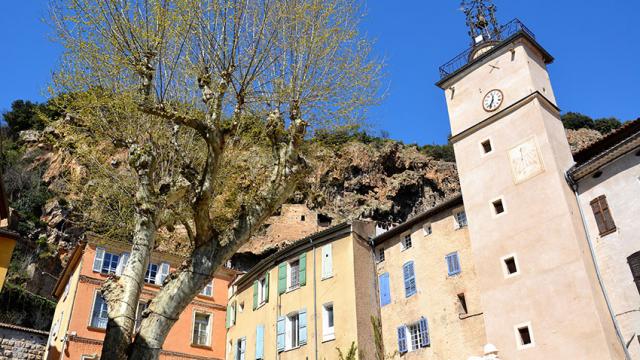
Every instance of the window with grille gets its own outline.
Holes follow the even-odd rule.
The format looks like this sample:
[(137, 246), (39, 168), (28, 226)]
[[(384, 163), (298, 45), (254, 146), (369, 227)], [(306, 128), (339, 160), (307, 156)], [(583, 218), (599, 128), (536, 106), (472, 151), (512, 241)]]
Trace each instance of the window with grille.
[(210, 318), (210, 314), (199, 313), (195, 313), (194, 317), (193, 334), (193, 344), (197, 345), (208, 346), (209, 344), (209, 336)]
[(415, 274), (414, 265), (413, 261), (409, 261), (403, 265), (403, 272), (405, 292), (405, 297), (410, 297), (416, 293), (416, 287)]
[(411, 248), (412, 246), (412, 240), (410, 234), (403, 236), (403, 238), (401, 244), (401, 250), (405, 250)]
[(384, 247), (382, 247), (378, 249), (378, 262), (383, 262), (385, 259), (385, 251)]
[(289, 263), (290, 281), (289, 285), (289, 289), (291, 289), (296, 288), (300, 286), (300, 265), (299, 260), (294, 260)]
[(417, 350), (420, 346), (420, 329), (419, 325), (416, 323), (408, 326), (408, 330), (410, 335), (410, 351)]
[(458, 274), (461, 272), (458, 253), (454, 252), (449, 254), (445, 257), (447, 266), (448, 275), (451, 276)]
[(605, 196), (602, 195), (592, 200), (590, 204), (592, 208), (598, 229), (601, 236), (609, 234), (615, 231), (616, 227), (614, 222)]
[(467, 226), (467, 219), (465, 211), (461, 210), (463, 211), (459, 211), (454, 214), (455, 218), (455, 228), (458, 229)]

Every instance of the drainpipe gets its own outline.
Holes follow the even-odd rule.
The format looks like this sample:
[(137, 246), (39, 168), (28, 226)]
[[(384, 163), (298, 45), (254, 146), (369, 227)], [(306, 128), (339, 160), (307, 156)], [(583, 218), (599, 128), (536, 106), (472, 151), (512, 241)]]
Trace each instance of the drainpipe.
[(318, 336), (317, 313), (317, 298), (316, 275), (316, 247), (314, 243), (313, 248), (313, 283), (314, 315), (314, 346), (315, 360), (318, 360)]
[(608, 294), (602, 279), (598, 264), (596, 260), (596, 256), (584, 213), (580, 204), (578, 192), (579, 184), (570, 177), (567, 171), (565, 174), (565, 179), (572, 189), (576, 200), (583, 227), (586, 237), (591, 256), (595, 270), (597, 279), (601, 290), (616, 332), (616, 334), (625, 354), (625, 359), (631, 360), (631, 356), (625, 343), (624, 338), (621, 332), (619, 324), (612, 308)]

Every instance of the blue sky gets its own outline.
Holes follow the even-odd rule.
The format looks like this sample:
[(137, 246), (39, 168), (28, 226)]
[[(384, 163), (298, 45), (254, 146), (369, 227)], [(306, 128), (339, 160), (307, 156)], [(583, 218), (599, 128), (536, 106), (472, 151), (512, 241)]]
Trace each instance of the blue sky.
[[(640, 118), (640, 30), (638, 26), (640, 14), (640, 0), (613, 0), (606, 2), (591, 0), (495, 0), (500, 22), (504, 23), (517, 16), (535, 33), (538, 41), (557, 59), (549, 67), (552, 82), (559, 105), (563, 111), (578, 111), (596, 118), (614, 116), (624, 120)], [(409, 143), (428, 144), (445, 142), (449, 133), (449, 126), (445, 103), (441, 90), (434, 85), (438, 78), (438, 67), (466, 48), (468, 43), (463, 14), (458, 9), (460, 1), (406, 0), (367, 0), (367, 13), (362, 25), (363, 31), (377, 40), (376, 51), (386, 59), (388, 78), (388, 96), (381, 105), (371, 110), (370, 122), (375, 130), (388, 130), (391, 137)], [(0, 41), (4, 50), (0, 58), (0, 110), (7, 110), (14, 99), (42, 100), (46, 98), (46, 86), (56, 65), (61, 49), (51, 41), (51, 29), (45, 24), (47, 0), (0, 1)]]

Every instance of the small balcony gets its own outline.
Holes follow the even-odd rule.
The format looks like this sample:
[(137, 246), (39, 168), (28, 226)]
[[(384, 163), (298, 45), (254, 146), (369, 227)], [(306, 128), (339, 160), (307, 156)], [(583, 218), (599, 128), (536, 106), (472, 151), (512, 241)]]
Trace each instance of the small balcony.
[(496, 44), (511, 38), (520, 33), (524, 33), (533, 38), (536, 36), (518, 19), (513, 19), (508, 23), (500, 27), (498, 32), (491, 34), (487, 33), (476, 38), (473, 45), (439, 68), (440, 78), (442, 79), (454, 73), (469, 63), (475, 56), (478, 49), (486, 45)]

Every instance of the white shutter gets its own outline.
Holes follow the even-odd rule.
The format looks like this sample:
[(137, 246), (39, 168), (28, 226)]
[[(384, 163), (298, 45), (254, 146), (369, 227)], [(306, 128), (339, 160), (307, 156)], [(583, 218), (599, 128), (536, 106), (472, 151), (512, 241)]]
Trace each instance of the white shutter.
[(130, 254), (125, 252), (120, 256), (118, 264), (116, 269), (116, 273), (114, 273), (118, 276), (120, 276), (124, 270), (125, 267), (128, 261)]
[(170, 265), (167, 263), (161, 263), (159, 267), (159, 274), (157, 274), (156, 279), (156, 284), (158, 285), (162, 285), (164, 281), (164, 279), (168, 276), (170, 268)]
[(322, 278), (328, 278), (332, 276), (332, 244), (328, 244), (322, 247)]
[(104, 259), (105, 252), (105, 248), (97, 247), (94, 259), (93, 267), (93, 271), (96, 272), (101, 272)]

